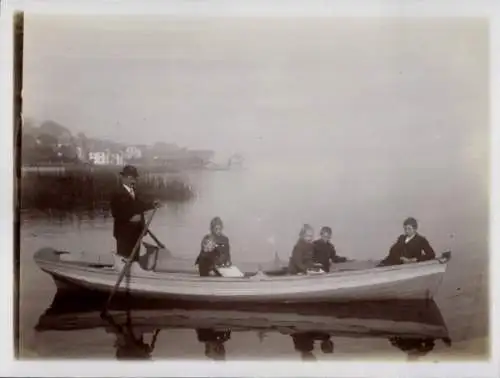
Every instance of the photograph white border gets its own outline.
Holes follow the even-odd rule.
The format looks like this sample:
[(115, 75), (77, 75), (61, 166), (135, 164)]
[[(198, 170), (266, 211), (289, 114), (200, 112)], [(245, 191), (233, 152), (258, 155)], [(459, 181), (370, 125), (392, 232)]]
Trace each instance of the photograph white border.
[[(4, 158), (0, 159), (0, 172), (2, 176), (0, 232), (4, 247), (0, 257), (0, 267), (4, 283), (0, 287), (4, 310), (0, 315), (2, 330), (0, 374), (4, 376), (151, 376), (267, 376), (271, 377), (326, 376), (389, 377), (395, 376), (418, 377), (500, 377), (498, 342), (500, 334), (498, 304), (500, 300), (498, 284), (499, 253), (500, 227), (499, 216), (500, 136), (498, 111), (500, 79), (498, 72), (500, 65), (500, 22), (498, 1), (465, 0), (459, 1), (396, 1), (340, 1), (218, 0), (128, 1), (112, 2), (89, 0), (57, 1), (27, 1), (3, 0), (1, 4), (0, 34), (1, 38), (0, 63), (1, 86), (0, 137)], [(12, 54), (13, 50), (12, 38), (13, 14), (17, 11), (33, 12), (48, 14), (153, 14), (197, 16), (288, 16), (416, 17), (488, 17), (490, 22), (490, 95), (491, 128), (490, 195), (490, 290), (490, 328), (491, 358), (489, 362), (423, 363), (387, 362), (317, 362), (313, 363), (293, 362), (232, 362), (172, 361), (138, 362), (64, 360), (56, 361), (19, 361), (14, 358), (12, 338), (13, 332), (13, 227), (13, 114)]]

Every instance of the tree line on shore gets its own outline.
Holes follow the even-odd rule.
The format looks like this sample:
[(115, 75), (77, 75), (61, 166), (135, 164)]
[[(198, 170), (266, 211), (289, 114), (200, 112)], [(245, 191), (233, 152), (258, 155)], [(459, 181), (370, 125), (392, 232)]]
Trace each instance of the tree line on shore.
[[(154, 166), (159, 165), (171, 165), (178, 168), (187, 167), (202, 167), (208, 164), (215, 152), (208, 150), (191, 150), (179, 147), (174, 143), (157, 142), (152, 145), (136, 145), (130, 146), (110, 140), (87, 137), (83, 132), (74, 135), (64, 126), (52, 120), (47, 120), (38, 125), (31, 118), (23, 121), (22, 130), (21, 153), (22, 166), (42, 165), (94, 163), (88, 153), (108, 153), (114, 157), (108, 162), (100, 162), (99, 164), (122, 165), (126, 163)], [(130, 157), (126, 151), (127, 147), (132, 148), (133, 152)]]
[[(43, 215), (57, 215), (85, 214), (90, 216), (101, 215), (106, 217), (110, 215), (110, 198), (118, 183), (118, 176), (111, 170), (69, 170), (56, 172), (33, 172), (23, 175), (21, 182), (19, 210), (25, 213)], [(146, 200), (158, 199), (162, 202), (182, 203), (191, 200), (196, 194), (194, 188), (190, 185), (177, 178), (168, 178), (164, 176), (145, 174), (139, 182), (139, 189)]]
[(77, 147), (81, 139), (86, 139), (85, 135), (81, 133), (76, 137), (71, 134), (67, 128), (53, 121), (46, 121), (37, 126), (33, 120), (29, 120), (23, 121), (21, 147), (21, 157), (23, 165), (28, 165), (40, 163), (75, 163), (79, 162)]

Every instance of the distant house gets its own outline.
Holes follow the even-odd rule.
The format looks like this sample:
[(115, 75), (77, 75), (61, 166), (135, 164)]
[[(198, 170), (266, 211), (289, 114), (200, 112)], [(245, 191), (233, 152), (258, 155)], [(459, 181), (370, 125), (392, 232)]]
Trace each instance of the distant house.
[(85, 154), (84, 149), (83, 147), (77, 146), (76, 149), (77, 158), (81, 161), (87, 161), (88, 159), (88, 154)]
[(124, 164), (124, 157), (122, 152), (120, 151), (108, 151), (108, 160), (110, 165), (115, 165), (120, 166)]
[(106, 152), (102, 151), (93, 151), (88, 153), (89, 161), (90, 161), (94, 164), (99, 165), (108, 165), (109, 163), (108, 156)]
[(125, 150), (124, 158), (128, 160), (137, 159), (141, 159), (143, 156), (143, 149), (138, 146), (127, 146)]
[(89, 159), (93, 164), (100, 165), (116, 165), (120, 166), (124, 164), (124, 159), (122, 151), (115, 151), (108, 149), (105, 151), (97, 151), (89, 152)]

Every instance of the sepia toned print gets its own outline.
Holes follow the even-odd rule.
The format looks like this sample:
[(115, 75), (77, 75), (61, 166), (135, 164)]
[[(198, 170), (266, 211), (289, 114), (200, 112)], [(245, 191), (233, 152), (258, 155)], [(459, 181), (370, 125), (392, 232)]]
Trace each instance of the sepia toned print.
[(301, 361), (371, 359), (414, 361), (484, 360), (489, 357), (488, 248), (488, 135), (488, 22), (482, 19), (312, 18), (187, 18), (140, 16), (54, 16), (25, 14), (23, 24), (22, 69), (22, 124), (20, 128), (20, 197), (18, 353), (20, 359), (97, 359), (297, 360)]

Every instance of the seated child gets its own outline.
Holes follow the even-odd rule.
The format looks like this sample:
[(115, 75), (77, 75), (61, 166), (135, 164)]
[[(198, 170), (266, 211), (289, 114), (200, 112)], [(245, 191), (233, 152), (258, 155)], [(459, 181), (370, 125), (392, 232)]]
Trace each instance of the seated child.
[(217, 265), (226, 266), (231, 266), (230, 246), (228, 237), (223, 233), (223, 223), (220, 217), (216, 217), (211, 220), (210, 227), (210, 234), (213, 238), (216, 244), (217, 249), (219, 253)]
[(330, 270), (330, 262), (337, 263), (344, 262), (348, 261), (346, 257), (337, 256), (335, 247), (331, 242), (332, 232), (331, 228), (326, 226), (322, 228), (320, 234), (320, 239), (314, 241), (313, 258), (314, 262), (321, 264), (322, 271), (329, 272)]
[(312, 242), (314, 235), (314, 230), (309, 224), (305, 224), (302, 228), (299, 234), (299, 239), (293, 249), (292, 254), (289, 261), (288, 269), (288, 273), (293, 275), (300, 274), (307, 274), (308, 270), (313, 268), (314, 264), (313, 259), (313, 246)]
[(212, 272), (219, 276), (221, 275), (215, 270), (219, 257), (219, 252), (217, 248), (216, 241), (212, 235), (207, 235), (202, 239), (201, 246), (201, 250), (196, 260), (195, 265), (198, 265), (198, 268), (200, 276), (209, 276)]

